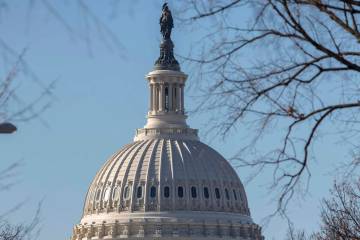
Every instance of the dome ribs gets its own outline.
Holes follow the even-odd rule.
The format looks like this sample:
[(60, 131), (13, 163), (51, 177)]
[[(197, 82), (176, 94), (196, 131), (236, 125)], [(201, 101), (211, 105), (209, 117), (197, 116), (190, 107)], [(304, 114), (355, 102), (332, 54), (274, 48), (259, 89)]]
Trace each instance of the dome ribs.
[(173, 197), (169, 198), (173, 201), (172, 202), (170, 207), (173, 211), (175, 208), (176, 191), (175, 186), (175, 177), (174, 162), (176, 161), (174, 157), (174, 153), (172, 144), (172, 140), (168, 139), (167, 142), (167, 157), (169, 164), (171, 175), (171, 187), (170, 191), (172, 192), (171, 196)]
[(159, 181), (157, 194), (158, 196), (158, 203), (159, 201), (158, 207), (158, 211), (162, 211), (163, 199), (162, 194), (163, 196), (163, 188), (164, 186), (162, 177), (163, 165), (164, 153), (163, 149), (165, 145), (165, 140), (163, 139), (161, 139), (157, 150), (156, 157), (157, 161), (158, 159), (158, 181)]
[[(119, 197), (120, 198), (121, 194), (122, 194), (121, 187), (121, 183), (123, 180), (124, 179), (119, 180), (119, 172), (130, 153), (134, 150), (135, 147), (139, 146), (140, 142), (136, 142), (133, 147), (128, 149), (125, 151), (118, 157), (113, 161), (119, 164), (118, 165), (115, 169), (117, 169), (116, 170), (114, 174), (112, 176), (111, 186), (112, 192), (116, 190), (119, 191)], [(113, 208), (116, 208), (121, 199), (119, 199), (113, 205)], [(114, 200), (111, 198), (110, 202), (112, 202)], [(120, 186), (119, 184), (120, 182)]]
[(180, 141), (179, 147), (181, 150), (183, 158), (183, 166), (186, 173), (186, 181), (184, 185), (185, 191), (185, 195), (184, 197), (186, 201), (186, 205), (185, 208), (188, 209), (190, 208), (191, 204), (191, 202), (189, 190), (191, 187), (191, 186), (190, 182), (193, 174), (194, 174), (191, 162), (191, 153), (186, 143), (189, 141)]
[[(169, 155), (169, 152), (168, 139), (163, 139), (162, 149), (163, 147), (160, 162), (161, 169), (160, 170), (161, 174), (159, 175), (161, 176), (160, 181), (160, 191), (162, 192), (160, 200), (161, 200), (160, 206), (161, 210), (166, 210), (168, 211), (173, 209), (172, 202), (172, 198), (174, 197), (172, 180), (173, 178), (172, 174), (171, 159)], [(169, 197), (165, 197), (165, 188), (169, 186)]]
[(150, 142), (149, 140), (145, 141), (141, 141), (142, 143), (141, 145), (135, 152), (128, 163), (124, 176), (124, 182), (127, 182), (130, 187), (130, 196), (126, 204), (128, 211), (130, 212), (134, 211), (134, 206), (136, 199), (136, 194), (138, 185), (137, 178), (138, 170), (144, 155), (145, 154)]
[[(165, 211), (206, 211), (239, 212), (250, 216), (245, 191), (230, 163), (214, 150), (205, 144), (194, 140), (154, 139), (148, 139), (129, 144), (110, 158), (104, 165), (103, 169), (98, 172), (92, 185), (89, 189), (84, 210), (84, 216), (89, 214), (116, 211), (121, 212), (126, 211), (130, 212)], [(156, 189), (156, 197), (150, 197), (150, 189), (153, 185)], [(164, 187), (169, 187), (169, 197), (164, 197)], [(129, 186), (129, 197), (125, 199), (125, 186)], [(207, 188), (209, 197), (204, 197), (204, 188)], [(215, 189), (219, 190), (220, 198), (216, 197)], [(140, 195), (137, 197), (137, 189), (141, 185)], [(178, 187), (184, 193), (179, 196)], [(196, 192), (194, 198), (192, 192), (192, 186)]]
[(125, 160), (124, 158), (124, 163), (122, 167), (120, 169), (119, 175), (122, 176), (121, 184), (121, 188), (120, 203), (119, 210), (128, 211), (129, 211), (130, 203), (130, 198), (124, 199), (124, 192), (126, 185), (130, 189), (129, 191), (131, 192), (133, 188), (133, 183), (129, 181), (128, 176), (129, 170), (133, 161), (137, 154), (142, 148), (145, 144), (147, 142), (141, 141), (139, 141), (138, 147), (131, 150), (133, 151), (129, 152), (130, 158), (128, 155)]
[(209, 175), (209, 171), (207, 161), (208, 155), (207, 157), (206, 151), (202, 150), (198, 157), (200, 165), (201, 163), (201, 168), (204, 169), (203, 174), (204, 174), (199, 191), (200, 194), (201, 192), (202, 199), (201, 204), (201, 208), (202, 210), (206, 210), (211, 208), (213, 204), (213, 198), (211, 197), (210, 196), (207, 200), (204, 196), (204, 188), (207, 187), (208, 189), (212, 189), (212, 185), (209, 185), (210, 182), (211, 184), (211, 179)]
[[(104, 188), (103, 186), (102, 200), (100, 204), (101, 208), (106, 208), (107, 210), (108, 211), (111, 206), (110, 206), (109, 202), (105, 202), (104, 199), (105, 196), (104, 195), (108, 187), (109, 188), (113, 189), (113, 184), (116, 180), (115, 176), (116, 174), (123, 164), (126, 158), (122, 158), (122, 156), (126, 155), (127, 150), (126, 150), (121, 154), (114, 158), (113, 163), (109, 169), (106, 173), (102, 178), (103, 178), (102, 183), (103, 181)], [(134, 147), (129, 149), (129, 152), (137, 146), (135, 144)], [(115, 170), (115, 171), (112, 170), (116, 169)], [(108, 200), (111, 201), (111, 200), (112, 199)], [(105, 180), (104, 178), (105, 175)]]
[(153, 145), (148, 161), (148, 167), (146, 173), (146, 181), (144, 199), (145, 204), (144, 205), (144, 209), (145, 211), (150, 210), (154, 210), (154, 206), (158, 205), (157, 204), (157, 198), (151, 199), (149, 197), (149, 189), (154, 185), (157, 189), (158, 181), (156, 180), (155, 167), (155, 158), (158, 146), (160, 141), (156, 138), (153, 143)]
[[(143, 191), (145, 184), (141, 184), (140, 178), (141, 174), (140, 170), (148, 152), (148, 150), (151, 145), (154, 141), (155, 140), (148, 140), (143, 142), (147, 143), (143, 145), (141, 149), (141, 153), (139, 152), (135, 158), (137, 162), (134, 162), (134, 166), (135, 168), (130, 167), (130, 176), (133, 176), (133, 184), (132, 195), (131, 199), (130, 210), (133, 211), (143, 210), (143, 204), (144, 206), (143, 197), (143, 192), (142, 194), (142, 198), (138, 200), (137, 195), (138, 187), (141, 186)], [(135, 166), (136, 163), (136, 168)], [(142, 205), (141, 203), (142, 200)]]
[(181, 141), (175, 140), (173, 141), (175, 146), (173, 149), (174, 149), (174, 157), (176, 152), (176, 157), (173, 158), (176, 159), (176, 164), (174, 164), (176, 167), (178, 173), (176, 174), (180, 177), (176, 179), (175, 178), (174, 189), (176, 202), (175, 200), (175, 210), (183, 210), (187, 208), (187, 204), (188, 200), (184, 200), (184, 198), (186, 199), (187, 198), (187, 194), (185, 192), (185, 196), (183, 198), (179, 199), (178, 195), (176, 194), (178, 190), (179, 187), (187, 188), (188, 177), (186, 167), (184, 161), (184, 157), (181, 150), (179, 142), (183, 142)]
[[(114, 160), (112, 159), (117, 159), (130, 149), (135, 147), (136, 145), (136, 143), (131, 143), (133, 144), (128, 144), (115, 154), (112, 155), (107, 161), (101, 171), (99, 171), (94, 180), (91, 186), (93, 186), (93, 189), (92, 196), (89, 197), (91, 202), (93, 203), (91, 207), (91, 211), (95, 210), (99, 210), (101, 204), (94, 198), (96, 198), (96, 194), (98, 190), (101, 187), (102, 179), (105, 173)], [(101, 196), (102, 196), (104, 189), (105, 188), (101, 189)], [(100, 203), (102, 201), (101, 197), (100, 199)], [(92, 198), (92, 202), (91, 200)]]

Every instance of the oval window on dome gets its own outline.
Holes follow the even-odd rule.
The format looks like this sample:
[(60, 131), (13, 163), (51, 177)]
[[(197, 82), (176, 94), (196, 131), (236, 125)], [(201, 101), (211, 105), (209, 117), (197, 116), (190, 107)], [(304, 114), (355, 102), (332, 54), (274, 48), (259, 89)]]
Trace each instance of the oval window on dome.
[(96, 195), (96, 200), (99, 201), (101, 196), (101, 189), (98, 189)]
[(194, 187), (191, 187), (191, 194), (192, 198), (196, 198), (197, 196), (197, 192), (196, 187), (192, 186)]
[(220, 197), (220, 193), (219, 188), (215, 188), (215, 195), (217, 199), (220, 199), (221, 195)]
[(235, 200), (237, 200), (237, 195), (235, 189), (233, 189), (233, 195)]
[(167, 185), (165, 188), (164, 186), (164, 196), (165, 198), (169, 198), (170, 196), (170, 189)]
[(230, 200), (229, 192), (228, 189), (225, 189), (225, 195), (227, 200)]
[(150, 190), (150, 196), (151, 198), (155, 198), (156, 196), (156, 187), (154, 186), (152, 186)]
[(204, 187), (204, 197), (207, 199), (209, 199), (209, 191), (208, 187)]
[(142, 198), (142, 192), (143, 194), (142, 186), (138, 186), (137, 191), (137, 198)]
[(184, 190), (182, 186), (179, 186), (178, 189), (178, 196), (179, 198), (183, 198), (184, 196)]
[(119, 196), (119, 189), (120, 188), (116, 187), (113, 189), (112, 196), (112, 200), (118, 200)]
[(124, 199), (128, 199), (130, 194), (130, 190), (129, 186), (126, 186), (124, 190), (124, 194), (123, 195)]
[(111, 188), (109, 187), (107, 188), (106, 189), (104, 195), (104, 201), (108, 201), (110, 198), (111, 192)]

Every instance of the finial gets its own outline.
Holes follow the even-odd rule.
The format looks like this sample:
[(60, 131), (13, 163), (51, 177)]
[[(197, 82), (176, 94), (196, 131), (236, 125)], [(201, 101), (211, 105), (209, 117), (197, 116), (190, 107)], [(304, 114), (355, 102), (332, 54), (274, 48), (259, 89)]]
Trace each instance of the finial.
[(172, 42), (171, 37), (171, 33), (173, 26), (174, 28), (172, 15), (167, 3), (168, 2), (165, 2), (162, 7), (162, 13), (160, 19), (160, 31), (162, 35), (163, 38), (160, 47), (160, 56), (155, 63), (155, 65), (154, 69), (159, 70), (171, 70), (180, 71), (180, 67), (179, 64), (175, 58), (173, 52), (174, 45)]

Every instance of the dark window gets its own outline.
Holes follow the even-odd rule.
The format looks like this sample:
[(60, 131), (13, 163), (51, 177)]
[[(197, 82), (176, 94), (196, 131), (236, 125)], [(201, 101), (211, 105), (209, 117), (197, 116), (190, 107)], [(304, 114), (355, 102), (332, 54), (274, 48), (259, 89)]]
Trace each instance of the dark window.
[(215, 195), (217, 199), (220, 199), (221, 195), (220, 197), (220, 192), (218, 188), (215, 188)]
[(233, 191), (234, 199), (237, 200), (237, 195), (235, 189), (233, 189)]
[(172, 105), (173, 103), (173, 109), (176, 109), (178, 107), (176, 106), (177, 100), (176, 102), (177, 98), (177, 88), (175, 88), (177, 87), (173, 88), (173, 93), (174, 91), (173, 96), (174, 94)]
[(191, 187), (191, 194), (192, 198), (196, 198), (197, 196), (197, 194), (196, 187)]
[(129, 188), (127, 185), (124, 190), (124, 195), (122, 196), (126, 199), (128, 199), (129, 195)]
[(142, 186), (138, 186), (137, 191), (137, 198), (142, 198)]
[(164, 196), (165, 198), (169, 198), (170, 196), (170, 189), (167, 185), (164, 189)]
[(209, 191), (207, 187), (204, 187), (204, 196), (207, 200), (209, 197)]
[(165, 87), (165, 110), (168, 111), (169, 109), (169, 94), (168, 87)]
[(178, 196), (179, 198), (183, 198), (184, 194), (184, 192), (183, 187), (179, 186), (178, 189)]
[(229, 195), (228, 189), (225, 189), (225, 193), (227, 201), (228, 200), (230, 200), (230, 196)]
[(150, 196), (151, 198), (155, 198), (156, 196), (156, 187), (154, 186), (152, 186), (150, 190)]

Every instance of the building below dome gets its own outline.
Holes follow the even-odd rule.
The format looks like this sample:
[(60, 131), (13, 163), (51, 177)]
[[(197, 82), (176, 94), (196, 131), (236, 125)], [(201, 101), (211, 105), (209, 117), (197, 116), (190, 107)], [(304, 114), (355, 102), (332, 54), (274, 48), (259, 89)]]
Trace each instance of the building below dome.
[[(164, 40), (171, 43), (161, 47), (161, 56), (155, 65), (155, 70), (149, 73), (146, 77), (149, 83), (150, 95), (150, 102), (147, 123), (143, 129), (138, 129), (133, 142), (125, 146), (112, 156), (97, 173), (87, 193), (81, 222), (73, 228), (72, 240), (95, 239), (105, 239), (114, 240), (121, 239), (198, 240), (204, 239), (211, 240), (228, 239), (251, 240), (263, 240), (261, 233), (261, 228), (252, 221), (244, 188), (237, 174), (228, 162), (216, 151), (199, 140), (196, 129), (191, 129), (186, 123), (186, 117), (184, 107), (184, 87), (187, 76), (180, 71), (180, 67), (173, 55), (173, 46), (170, 36), (172, 25), (171, 13), (166, 4), (164, 4), (162, 16), (162, 28)], [(171, 20), (171, 25), (165, 22)]]

